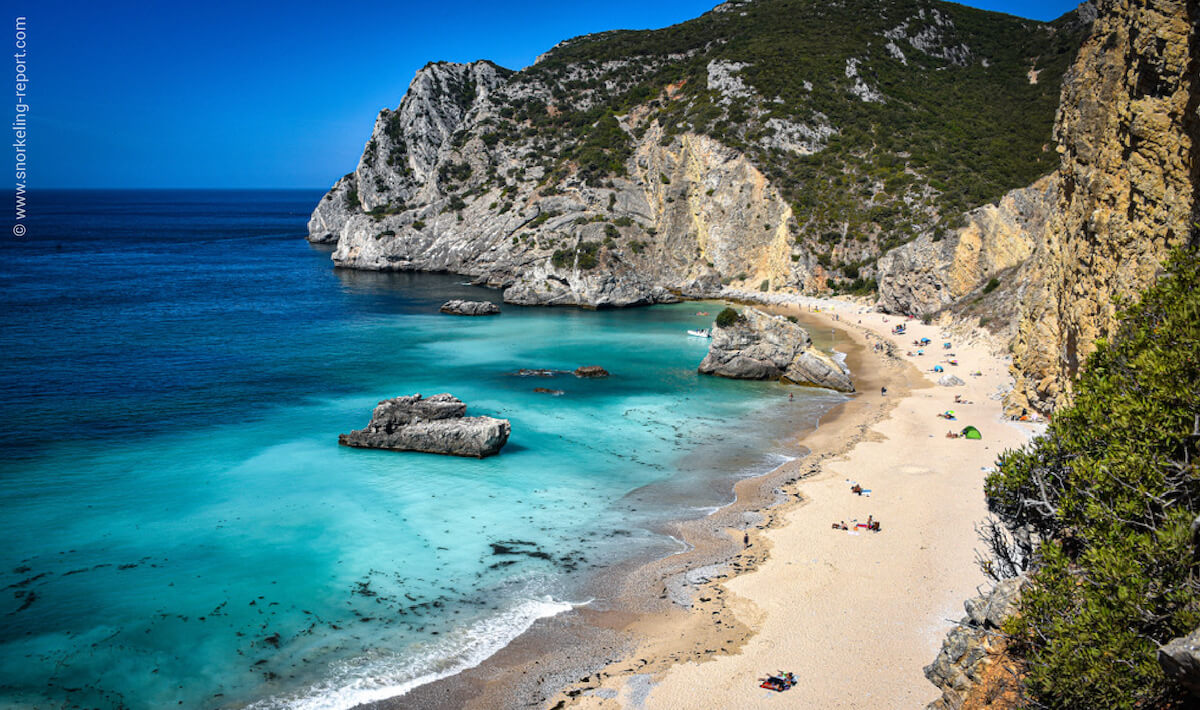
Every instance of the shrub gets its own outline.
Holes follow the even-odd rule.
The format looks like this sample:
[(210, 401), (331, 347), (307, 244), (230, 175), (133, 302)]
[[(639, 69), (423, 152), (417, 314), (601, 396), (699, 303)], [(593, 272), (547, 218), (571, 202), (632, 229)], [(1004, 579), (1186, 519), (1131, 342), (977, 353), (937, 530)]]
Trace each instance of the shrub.
[(718, 314), (715, 320), (717, 326), (724, 328), (730, 327), (744, 319), (736, 310), (731, 307), (727, 307)]
[(984, 288), (983, 291), (984, 294), (988, 294), (995, 290), (995, 289), (999, 287), (1000, 283), (994, 276), (988, 282)]
[(1010, 648), (1027, 662), (1026, 689), (1039, 708), (1160, 708), (1185, 706), (1186, 690), (1165, 677), (1156, 659), (1157, 646), (1200, 625), (1200, 593), (1196, 587), (1197, 559), (1191, 526), (1200, 509), (1200, 477), (1197, 472), (1200, 438), (1193, 434), (1200, 411), (1200, 265), (1193, 251), (1176, 255), (1167, 265), (1167, 275), (1143, 295), (1139, 304), (1125, 310), (1111, 342), (1100, 341), (1075, 382), (1075, 403), (1057, 413), (1046, 434), (1018, 451), (1006, 452), (985, 485), (989, 508), (1009, 531), (1028, 531), (1033, 538), (1008, 536), (994, 524), (988, 531), (992, 556), (985, 567), (993, 576), (1010, 575), (1029, 567), (1031, 583), (1019, 602), (1019, 613), (1004, 625), (1014, 640)]
[(419, 231), (423, 230), (426, 225), (424, 221), (420, 220), (415, 220), (412, 224), (412, 226), (415, 230)]

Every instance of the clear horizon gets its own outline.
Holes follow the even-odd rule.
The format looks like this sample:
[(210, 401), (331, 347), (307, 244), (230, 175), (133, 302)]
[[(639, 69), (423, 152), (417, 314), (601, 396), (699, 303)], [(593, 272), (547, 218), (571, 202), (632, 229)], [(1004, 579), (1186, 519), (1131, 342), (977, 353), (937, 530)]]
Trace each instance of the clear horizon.
[[(416, 71), (430, 61), (489, 61), (518, 70), (563, 39), (611, 29), (656, 29), (697, 17), (717, 4), (712, 0), (669, 0), (660, 4), (618, 0), (598, 6), (567, 6), (542, 0), (524, 3), (518, 8), (470, 0), (441, 5), (371, 2), (333, 12), (328, 5), (303, 0), (280, 12), (270, 7), (211, 3), (201, 7), (170, 7), (134, 2), (103, 7), (53, 0), (26, 14), (29, 85), (29, 189), (325, 189), (356, 164), (378, 111), (398, 105)], [(1074, 1), (976, 0), (962, 4), (1039, 20), (1051, 20), (1075, 8)]]

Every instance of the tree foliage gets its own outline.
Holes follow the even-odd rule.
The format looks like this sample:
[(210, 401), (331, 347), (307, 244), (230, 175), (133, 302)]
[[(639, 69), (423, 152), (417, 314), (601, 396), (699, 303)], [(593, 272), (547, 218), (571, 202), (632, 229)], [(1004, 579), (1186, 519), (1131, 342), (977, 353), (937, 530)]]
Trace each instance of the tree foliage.
[(1005, 453), (986, 484), (989, 507), (1012, 535), (993, 534), (993, 571), (1012, 573), (1029, 567), (1032, 582), (1021, 598), (1019, 613), (1005, 627), (1014, 637), (1013, 649), (1028, 662), (1027, 689), (1033, 701), (1054, 708), (1128, 708), (1180, 706), (1187, 694), (1165, 677), (1156, 661), (1157, 646), (1200, 625), (1200, 586), (1196, 532), (1200, 510), (1200, 430), (1200, 261), (1193, 250), (1177, 254), (1168, 264), (1165, 276), (1122, 314), (1121, 323), (1111, 341), (1101, 341), (1076, 380), (1074, 404), (1056, 415), (1046, 434), (1020, 450)]
[(718, 327), (727, 328), (732, 326), (742, 320), (742, 316), (737, 311), (731, 307), (726, 307), (717, 315), (715, 322)]

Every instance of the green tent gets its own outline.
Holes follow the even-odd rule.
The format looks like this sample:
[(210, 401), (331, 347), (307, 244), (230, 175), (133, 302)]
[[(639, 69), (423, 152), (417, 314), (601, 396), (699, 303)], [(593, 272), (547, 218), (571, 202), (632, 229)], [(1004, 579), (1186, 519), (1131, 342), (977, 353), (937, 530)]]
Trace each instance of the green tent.
[(962, 431), (962, 436), (968, 439), (982, 439), (982, 436), (979, 430), (973, 426), (966, 426)]

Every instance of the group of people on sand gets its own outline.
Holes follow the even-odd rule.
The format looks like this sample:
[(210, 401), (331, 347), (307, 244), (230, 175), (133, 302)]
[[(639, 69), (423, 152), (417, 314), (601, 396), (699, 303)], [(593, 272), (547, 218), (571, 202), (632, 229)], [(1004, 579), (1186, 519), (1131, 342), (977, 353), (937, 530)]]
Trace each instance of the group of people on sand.
[[(853, 520), (855, 530), (862, 528), (876, 532), (880, 531), (880, 523), (872, 517), (874, 515), (869, 515), (866, 523), (859, 523)], [(850, 492), (856, 495), (869, 497), (872, 490), (863, 488), (860, 483), (853, 481), (848, 481), (851, 485)], [(849, 531), (851, 529), (844, 520), (832, 524), (832, 529)]]
[[(880, 522), (869, 515), (866, 523), (852, 521), (855, 530), (860, 529), (864, 529), (875, 532), (880, 532)], [(844, 521), (845, 520), (832, 524), (832, 529), (849, 531), (850, 529)]]

